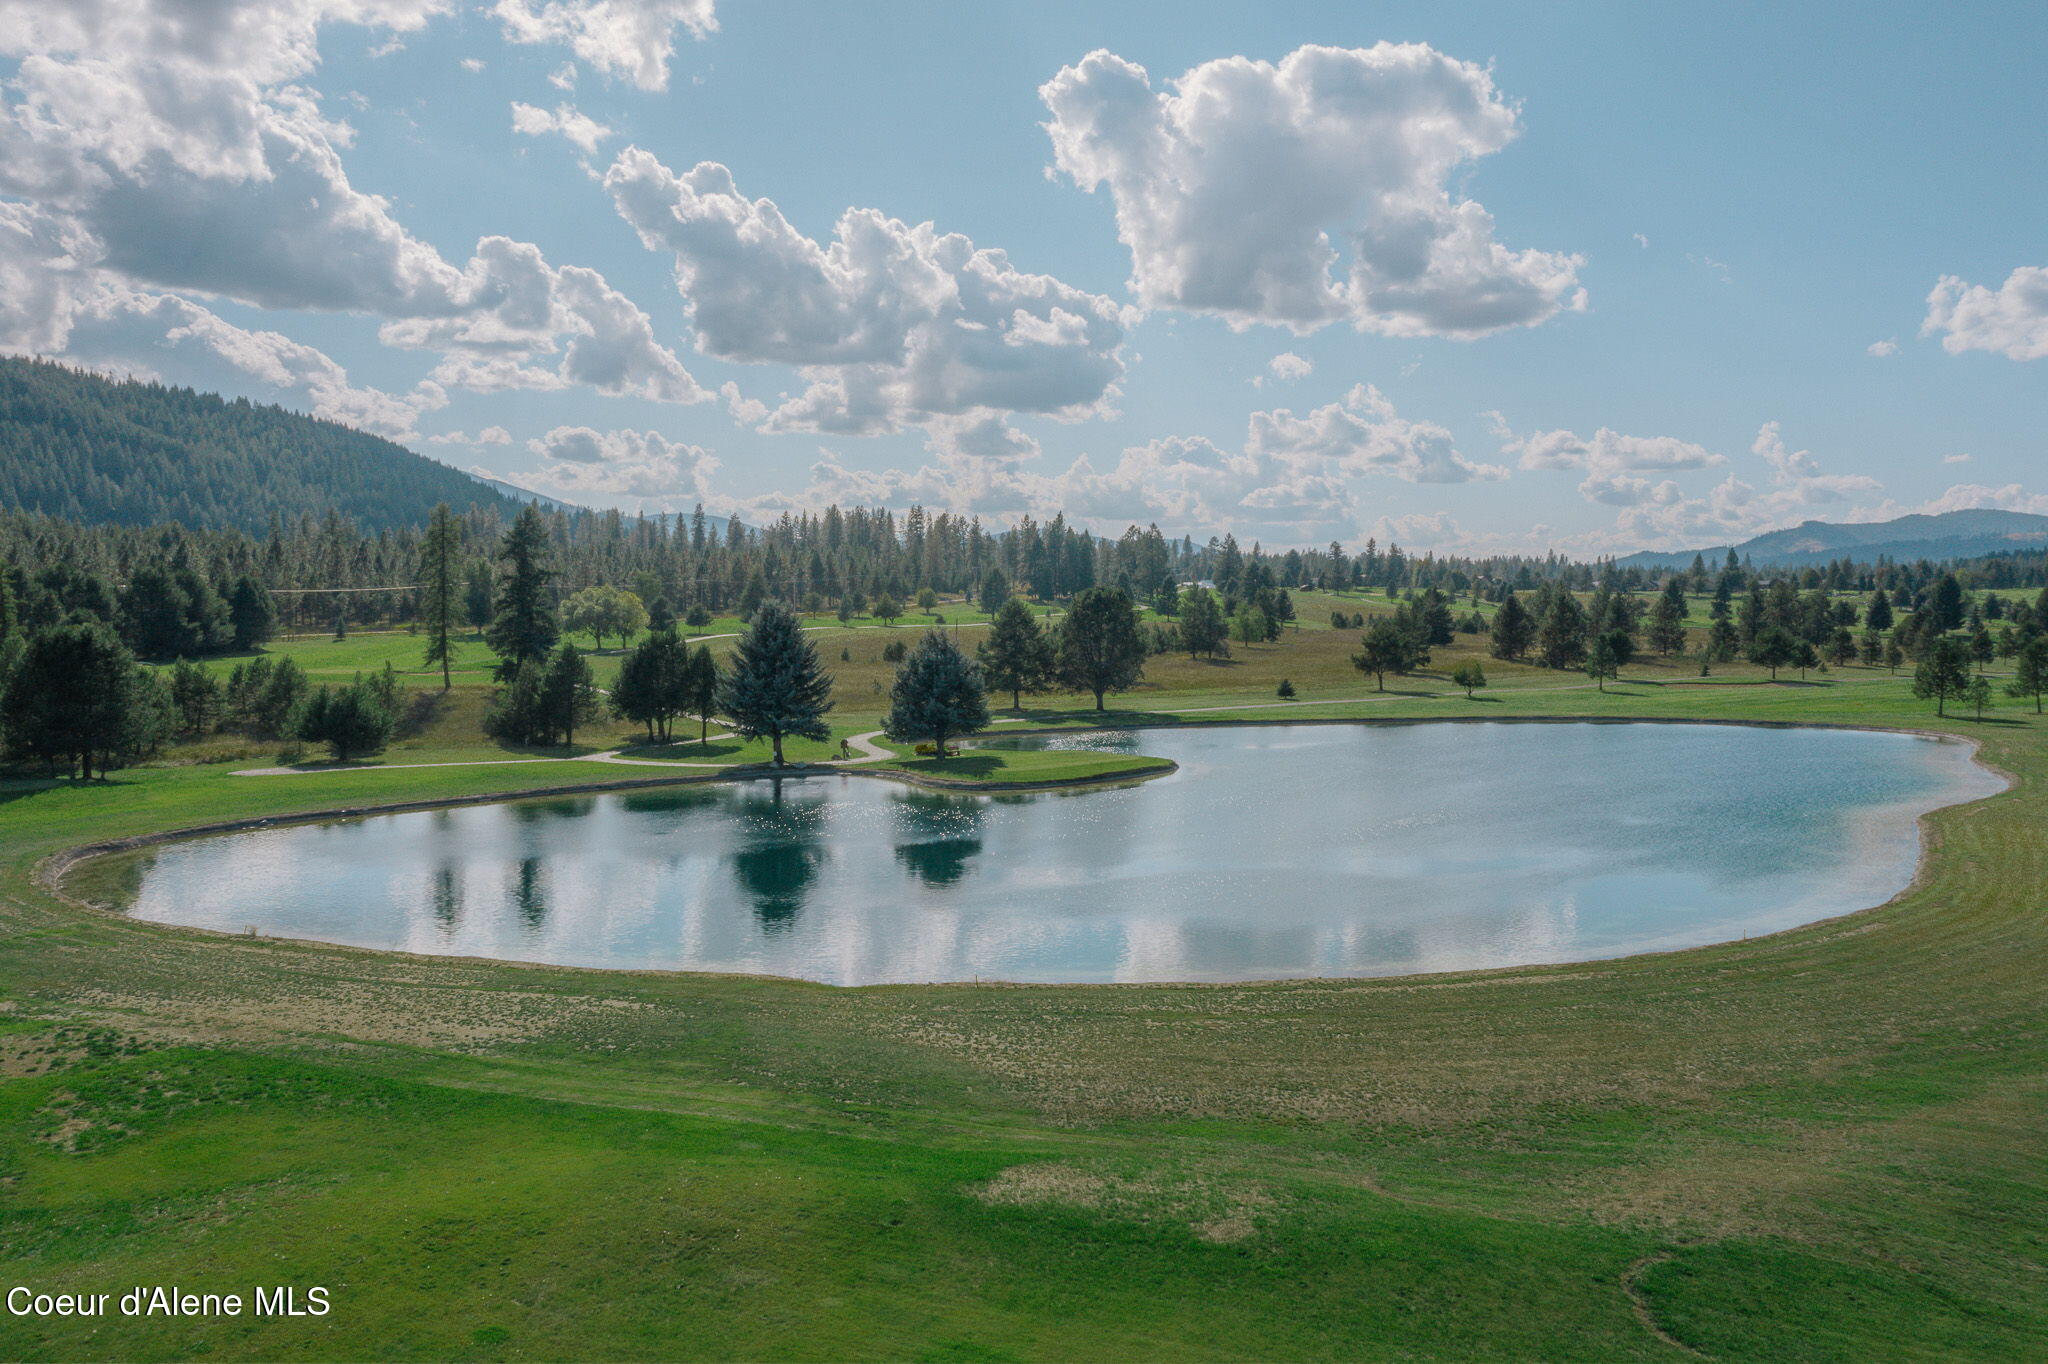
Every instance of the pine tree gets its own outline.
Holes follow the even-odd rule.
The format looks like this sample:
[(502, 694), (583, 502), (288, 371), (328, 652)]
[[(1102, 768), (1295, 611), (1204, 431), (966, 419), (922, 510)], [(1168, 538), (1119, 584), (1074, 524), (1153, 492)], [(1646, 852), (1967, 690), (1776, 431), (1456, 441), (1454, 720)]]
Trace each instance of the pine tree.
[(1882, 632), (1890, 629), (1894, 622), (1894, 613), (1888, 593), (1882, 586), (1874, 591), (1866, 610), (1865, 621), (1867, 628), (1874, 631)]
[(424, 664), (441, 666), (445, 691), (452, 687), (453, 636), (458, 622), (461, 564), (461, 539), (459, 526), (446, 503), (435, 506), (419, 550), (419, 616), (428, 636)]
[(1962, 640), (1951, 637), (1939, 637), (1934, 641), (1916, 667), (1912, 691), (1917, 698), (1937, 700), (1937, 715), (1945, 715), (1945, 706), (1948, 701), (1963, 697), (1971, 679), (1971, 663), (1967, 646)]
[(1192, 584), (1182, 594), (1180, 616), (1181, 641), (1192, 659), (1198, 655), (1214, 658), (1220, 653), (1227, 657), (1227, 625), (1215, 596), (1209, 589)]
[(538, 509), (530, 504), (522, 509), (502, 541), (500, 556), (503, 565), (496, 596), (496, 614), (486, 636), (489, 643), (499, 656), (498, 675), (501, 680), (509, 679), (523, 663), (545, 660), (560, 634), (549, 588), (554, 577), (547, 524)]
[(1471, 699), (1475, 690), (1487, 686), (1487, 679), (1482, 665), (1474, 659), (1455, 666), (1451, 674), (1453, 684), (1464, 688), (1467, 698)]
[(1769, 669), (1771, 678), (1775, 680), (1779, 668), (1796, 664), (1800, 657), (1800, 640), (1783, 627), (1773, 624), (1760, 629), (1751, 641), (1748, 650), (1748, 657), (1752, 662)]
[(189, 660), (179, 659), (170, 672), (169, 683), (173, 707), (179, 731), (194, 737), (203, 736), (215, 728), (221, 716), (222, 693), (220, 683), (212, 671)]
[(61, 765), (84, 781), (122, 766), (159, 745), (169, 722), (167, 693), (154, 676), (137, 668), (133, 654), (107, 623), (95, 622), (51, 626), (31, 633), (0, 703), (0, 731), (4, 731), (12, 754), (45, 762), (54, 770)]
[(1001, 569), (991, 567), (984, 576), (979, 587), (977, 603), (981, 611), (993, 618), (1012, 595), (1009, 581)]
[(1616, 628), (1593, 632), (1587, 643), (1584, 671), (1596, 681), (1596, 689), (1604, 692), (1604, 681), (1611, 678), (1618, 680), (1620, 670), (1627, 662), (1632, 651), (1626, 631)]
[(310, 696), (300, 715), (296, 735), (301, 741), (326, 743), (336, 761), (377, 753), (387, 744), (395, 726), (395, 715), (377, 686), (360, 678), (343, 688), (323, 686)]
[(2038, 635), (2020, 647), (2015, 657), (2015, 674), (2007, 689), (2009, 694), (2019, 698), (2031, 697), (2035, 700), (2037, 714), (2042, 713), (2044, 692), (2048, 692), (2048, 635)]
[(228, 606), (233, 648), (238, 651), (254, 651), (274, 636), (276, 614), (269, 592), (249, 574), (243, 574), (238, 577), (232, 590)]
[(1056, 666), (1061, 682), (1075, 689), (1092, 693), (1098, 713), (1105, 710), (1104, 699), (1107, 692), (1126, 690), (1140, 680), (1147, 651), (1139, 632), (1136, 612), (1129, 594), (1115, 587), (1098, 586), (1087, 588), (1076, 594), (1059, 629), (1055, 649)]
[(967, 656), (942, 632), (933, 630), (921, 638), (896, 673), (885, 730), (892, 739), (911, 742), (928, 739), (934, 742), (938, 759), (946, 758), (948, 738), (972, 734), (986, 727), (990, 721), (981, 667)]
[(1392, 616), (1374, 616), (1362, 635), (1360, 652), (1352, 656), (1353, 666), (1376, 677), (1376, 690), (1384, 691), (1384, 676), (1388, 671), (1403, 675), (1426, 659), (1426, 653), (1412, 630)]
[(770, 738), (776, 767), (784, 766), (784, 738), (796, 737), (822, 741), (831, 733), (823, 717), (831, 707), (831, 676), (821, 669), (813, 645), (803, 634), (796, 618), (778, 601), (768, 600), (759, 607), (743, 633), (719, 688), (718, 709), (731, 720), (734, 731), (746, 739)]
[(1587, 643), (1587, 627), (1586, 614), (1570, 590), (1558, 590), (1553, 596), (1539, 623), (1536, 636), (1536, 646), (1544, 666), (1557, 669), (1571, 669), (1580, 666), (1586, 657)]
[(987, 637), (977, 651), (987, 686), (1013, 693), (1013, 710), (1021, 710), (1021, 693), (1040, 690), (1050, 682), (1053, 665), (1052, 649), (1035, 617), (1023, 599), (1012, 597), (999, 606)]
[(674, 719), (686, 710), (690, 653), (672, 630), (655, 630), (625, 653), (611, 691), (611, 706), (617, 717), (645, 725), (649, 741), (669, 742)]
[(695, 715), (700, 720), (700, 746), (708, 746), (708, 725), (712, 716), (717, 713), (721, 688), (721, 673), (709, 645), (700, 645), (690, 656), (682, 680), (682, 713)]
[(1490, 632), (1490, 651), (1494, 657), (1504, 660), (1517, 660), (1524, 656), (1534, 644), (1536, 636), (1536, 625), (1527, 609), (1512, 591), (1502, 598)]
[(1684, 652), (1686, 641), (1686, 626), (1687, 605), (1682, 580), (1674, 575), (1667, 583), (1652, 611), (1648, 642), (1658, 654), (1667, 656)]
[(575, 729), (595, 720), (601, 713), (602, 701), (590, 663), (573, 644), (562, 642), (548, 662), (541, 686), (540, 701), (551, 740), (557, 735), (561, 744), (573, 745)]

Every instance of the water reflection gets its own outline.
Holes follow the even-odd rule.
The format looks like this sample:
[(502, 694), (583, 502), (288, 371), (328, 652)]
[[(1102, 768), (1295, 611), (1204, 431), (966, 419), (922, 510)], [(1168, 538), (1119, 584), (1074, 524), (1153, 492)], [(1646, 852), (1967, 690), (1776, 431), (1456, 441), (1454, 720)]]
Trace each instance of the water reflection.
[[(1999, 788), (1960, 748), (1901, 735), (1666, 726), (1486, 725), (1361, 729), (1316, 727), (1148, 733), (1142, 748), (1180, 762), (1180, 773), (1142, 787), (979, 799), (832, 777), (550, 799), (267, 830), (165, 846), (99, 872), (108, 887), (134, 886), (130, 912), (150, 919), (375, 946), (600, 966), (764, 972), (846, 984), (970, 979), (1121, 981), (1386, 974), (1611, 956), (1759, 934), (1877, 903), (1910, 881), (1918, 850), (1912, 822), (1922, 811)], [(1059, 743), (1134, 744), (1126, 735)]]
[(735, 802), (742, 843), (732, 856), (734, 878), (751, 899), (752, 909), (764, 932), (787, 932), (801, 913), (810, 890), (828, 857), (822, 839), (827, 795), (822, 786), (773, 780), (745, 788)]
[(894, 853), (897, 861), (928, 887), (950, 886), (964, 878), (971, 860), (982, 851), (981, 825), (986, 807), (982, 799), (920, 792), (892, 793), (892, 807), (896, 827)]

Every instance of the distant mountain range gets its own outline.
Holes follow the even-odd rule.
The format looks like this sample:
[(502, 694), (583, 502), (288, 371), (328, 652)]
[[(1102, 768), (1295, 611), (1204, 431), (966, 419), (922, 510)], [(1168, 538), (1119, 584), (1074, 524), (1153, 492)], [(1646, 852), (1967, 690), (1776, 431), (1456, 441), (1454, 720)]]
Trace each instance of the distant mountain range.
[[(1930, 515), (1916, 514), (1879, 522), (1855, 523), (1806, 522), (1793, 528), (1767, 533), (1734, 545), (1735, 554), (1759, 566), (1801, 566), (1845, 558), (1867, 563), (1883, 556), (1899, 561), (1964, 559), (2018, 551), (2048, 549), (2048, 516), (1995, 509), (1973, 509)], [(1616, 560), (1621, 567), (1688, 568), (1697, 553), (1712, 567), (1725, 558), (1730, 546), (1724, 544), (1694, 550), (1634, 553)]]
[(236, 528), (260, 536), (273, 516), (285, 522), (339, 511), (368, 532), (424, 524), (434, 504), (495, 506), (507, 519), (536, 495), (486, 483), (383, 438), (277, 407), (146, 382), (122, 381), (40, 360), (0, 356), (0, 509), (35, 511), (80, 522), (137, 525), (177, 522), (193, 528)]
[(535, 504), (545, 509), (572, 512), (582, 511), (587, 509), (473, 470), (468, 473), (472, 479), (506, 497)]

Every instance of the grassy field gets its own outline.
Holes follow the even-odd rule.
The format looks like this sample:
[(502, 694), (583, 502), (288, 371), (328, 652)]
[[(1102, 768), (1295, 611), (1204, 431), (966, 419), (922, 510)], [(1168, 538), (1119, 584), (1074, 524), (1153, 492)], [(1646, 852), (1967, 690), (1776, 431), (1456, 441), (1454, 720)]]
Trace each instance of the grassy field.
[[(1356, 640), (1304, 593), (1301, 629), (1219, 664), (1156, 658), (1145, 685), (1096, 717), (1079, 697), (1030, 697), (1012, 729), (1327, 718), (1388, 720), (1531, 714), (1901, 725), (1965, 734), (2018, 783), (2009, 794), (1934, 815), (1922, 881), (1887, 907), (1765, 939), (1624, 961), (1404, 979), (1212, 986), (834, 988), (767, 979), (536, 968), (214, 936), (127, 921), (66, 904), (35, 878), (43, 857), (80, 843), (217, 820), (663, 775), (651, 768), (518, 761), (476, 736), (477, 686), (436, 701), (380, 765), (273, 779), (232, 775), (267, 754), (217, 743), (94, 786), (24, 780), (0, 787), (0, 1252), (8, 1285), (87, 1292), (158, 1283), (246, 1294), (256, 1285), (327, 1286), (335, 1308), (321, 1319), (0, 1320), (7, 1358), (738, 1358), (1000, 1360), (1091, 1358), (2011, 1359), (2037, 1357), (2048, 1322), (2048, 912), (2048, 722), (2010, 701), (1980, 724), (1911, 700), (1905, 679), (1857, 666), (1770, 685), (1752, 668), (1649, 662), (1600, 693), (1581, 677), (1487, 662), (1494, 685), (1469, 701), (1444, 679), (1462, 648), (1378, 694), (1347, 662)], [(839, 681), (834, 738), (878, 727), (881, 629), (819, 637)], [(953, 763), (1063, 756), (974, 750)]]

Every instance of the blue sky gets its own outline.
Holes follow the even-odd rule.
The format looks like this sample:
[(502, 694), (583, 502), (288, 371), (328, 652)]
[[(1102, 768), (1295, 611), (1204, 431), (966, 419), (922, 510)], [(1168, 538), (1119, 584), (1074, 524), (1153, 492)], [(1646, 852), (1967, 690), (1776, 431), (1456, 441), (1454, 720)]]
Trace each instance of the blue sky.
[(1282, 545), (1392, 538), (1421, 549), (1550, 548), (1578, 554), (1724, 542), (1788, 524), (1987, 504), (2048, 512), (2040, 465), (2048, 405), (2048, 128), (2039, 73), (2048, 22), (2038, 7), (1604, 6), (795, 4), (753, 0), (0, 0), (0, 346), (272, 400), (369, 427), (438, 457), (586, 504), (768, 515), (831, 500), (951, 506), (1000, 521), (1062, 510), (1110, 533), (1133, 521)]

